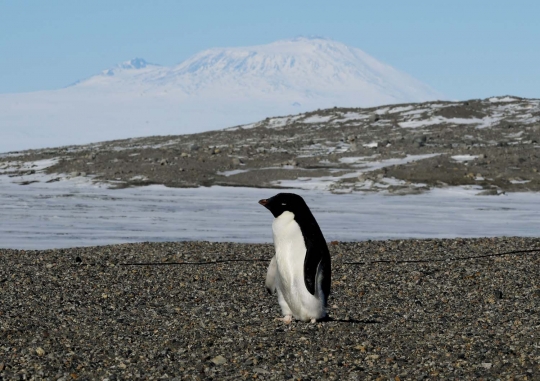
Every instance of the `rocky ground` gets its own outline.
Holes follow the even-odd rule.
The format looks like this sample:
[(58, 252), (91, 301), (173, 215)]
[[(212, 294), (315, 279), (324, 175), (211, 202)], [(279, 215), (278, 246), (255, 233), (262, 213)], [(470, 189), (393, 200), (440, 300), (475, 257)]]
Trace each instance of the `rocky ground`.
[[(457, 260), (458, 258), (520, 250), (540, 249), (540, 239), (520, 238), (476, 239), (380, 241), (351, 243), (335, 242), (329, 244), (333, 260), (332, 296), (329, 302), (331, 321), (312, 324), (297, 321), (288, 326), (274, 319), (280, 316), (276, 297), (266, 294), (264, 279), (267, 263), (273, 254), (272, 245), (195, 242), (126, 244), (110, 246), (40, 251), (0, 250), (0, 379), (52, 379), (56, 380), (125, 379), (208, 379), (223, 380), (256, 379), (410, 380), (431, 379), (540, 380), (540, 252)], [(143, 262), (184, 262), (180, 265), (144, 266), (122, 265)], [(223, 259), (266, 260), (249, 262), (218, 262)], [(189, 262), (215, 262), (194, 265)]]
[(46, 169), (49, 174), (59, 174), (46, 181), (60, 181), (66, 178), (85, 176), (95, 181), (109, 182), (117, 187), (137, 186), (156, 183), (174, 187), (191, 187), (217, 185), (261, 187), (286, 187), (322, 188), (337, 192), (364, 191), (383, 191), (400, 194), (421, 192), (430, 188), (451, 185), (475, 185), (485, 194), (497, 194), (510, 191), (540, 191), (540, 100), (511, 97), (495, 97), (490, 99), (459, 102), (434, 102), (388, 106), (366, 109), (335, 108), (292, 116), (269, 118), (259, 123), (193, 135), (149, 137), (6, 154), (0, 157), (0, 172), (14, 177), (22, 184), (33, 182), (32, 161), (54, 159), (55, 164)]

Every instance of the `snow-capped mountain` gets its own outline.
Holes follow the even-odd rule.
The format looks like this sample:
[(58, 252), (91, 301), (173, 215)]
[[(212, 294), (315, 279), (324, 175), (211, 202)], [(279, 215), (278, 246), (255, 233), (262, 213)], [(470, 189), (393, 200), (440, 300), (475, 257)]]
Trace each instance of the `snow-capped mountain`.
[(445, 98), (416, 79), (379, 61), (360, 50), (335, 41), (321, 38), (296, 38), (259, 46), (232, 48), (214, 48), (197, 54), (176, 66), (168, 67), (151, 64), (140, 58), (128, 61), (60, 90), (29, 93), (0, 95), (0, 130), (3, 137), (0, 142), (0, 151), (63, 145), (138, 136), (192, 133), (251, 122), (271, 116), (289, 114), (329, 107), (365, 107), (385, 104), (433, 100)]

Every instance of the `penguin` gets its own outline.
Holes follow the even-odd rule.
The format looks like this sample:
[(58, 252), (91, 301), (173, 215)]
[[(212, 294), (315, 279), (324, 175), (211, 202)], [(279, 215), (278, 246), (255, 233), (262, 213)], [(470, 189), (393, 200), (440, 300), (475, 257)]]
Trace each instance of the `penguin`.
[(280, 193), (270, 198), (260, 200), (259, 203), (268, 209), (275, 218), (272, 225), (275, 253), (268, 268), (265, 287), (272, 294), (276, 291), (278, 298), (278, 302), (284, 316), (281, 320), (288, 324), (292, 321), (293, 317), (298, 320), (315, 322), (327, 317), (327, 301), (330, 293), (331, 277), (331, 259), (325, 239), (316, 220), (302, 197), (292, 193)]

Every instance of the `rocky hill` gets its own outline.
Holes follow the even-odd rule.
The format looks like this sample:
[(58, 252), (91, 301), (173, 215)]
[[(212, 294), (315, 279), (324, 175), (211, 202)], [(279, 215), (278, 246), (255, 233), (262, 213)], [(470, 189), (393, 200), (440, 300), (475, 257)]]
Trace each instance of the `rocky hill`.
[[(94, 181), (108, 182), (115, 187), (137, 186), (157, 183), (172, 187), (192, 187), (213, 185), (313, 189), (326, 189), (339, 193), (357, 191), (382, 191), (394, 194), (418, 193), (431, 188), (459, 185), (477, 187), (481, 194), (498, 194), (509, 191), (540, 191), (540, 100), (505, 96), (459, 102), (432, 102), (384, 106), (373, 108), (335, 108), (266, 119), (257, 123), (197, 134), (174, 136), (158, 136), (4, 154), (0, 159), (0, 173), (12, 176), (13, 180), (25, 184), (35, 181), (62, 181), (71, 177), (85, 176)], [(48, 172), (47, 177), (35, 177), (41, 171)]]

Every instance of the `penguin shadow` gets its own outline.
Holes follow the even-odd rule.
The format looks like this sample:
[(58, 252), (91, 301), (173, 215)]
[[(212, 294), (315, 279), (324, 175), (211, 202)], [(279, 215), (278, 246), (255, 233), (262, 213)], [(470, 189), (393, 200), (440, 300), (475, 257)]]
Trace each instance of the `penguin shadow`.
[(360, 324), (380, 324), (383, 322), (378, 320), (372, 319), (364, 319), (360, 320), (351, 318), (347, 319), (340, 319), (328, 316), (327, 317), (317, 320), (317, 322), (329, 322), (344, 323), (349, 324), (353, 323)]

